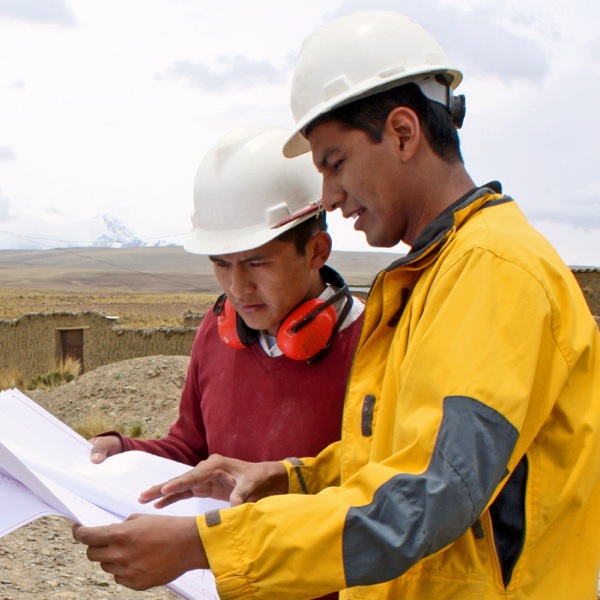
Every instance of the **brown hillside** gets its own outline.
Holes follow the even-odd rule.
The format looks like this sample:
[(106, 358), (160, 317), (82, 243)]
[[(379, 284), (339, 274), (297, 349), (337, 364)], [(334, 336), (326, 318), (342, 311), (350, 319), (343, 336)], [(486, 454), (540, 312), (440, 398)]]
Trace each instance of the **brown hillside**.
[[(37, 251), (32, 250), (22, 251), (0, 250), (0, 287), (7, 288), (72, 291), (109, 290), (113, 292), (200, 293), (214, 293), (218, 291), (211, 264), (207, 257), (191, 254), (176, 245), (167, 247), (114, 249), (106, 248), (72, 248)], [(377, 252), (333, 252), (330, 264), (341, 272), (349, 284), (360, 285), (370, 284), (374, 275), (399, 256), (391, 253)]]

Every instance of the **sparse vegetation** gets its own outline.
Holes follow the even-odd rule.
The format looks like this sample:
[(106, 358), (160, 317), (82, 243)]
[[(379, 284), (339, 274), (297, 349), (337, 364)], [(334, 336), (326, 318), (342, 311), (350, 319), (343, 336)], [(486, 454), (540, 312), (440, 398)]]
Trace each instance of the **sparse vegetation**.
[(0, 390), (6, 390), (15, 388), (19, 389), (23, 389), (24, 383), (21, 371), (16, 367), (11, 367), (13, 368), (6, 369), (0, 372)]
[(128, 437), (135, 438), (141, 437), (143, 433), (143, 426), (140, 422), (124, 423), (116, 423), (110, 419), (99, 410), (95, 410), (87, 415), (84, 419), (72, 425), (72, 429), (87, 439), (89, 439), (100, 433), (111, 431), (116, 431)]
[(30, 380), (27, 386), (27, 390), (40, 389), (45, 390), (49, 390), (68, 382), (72, 381), (82, 372), (81, 363), (76, 359), (69, 356), (58, 364), (56, 369), (45, 374), (38, 375)]
[(134, 422), (126, 426), (125, 431), (125, 435), (134, 438), (138, 438), (142, 436), (144, 432), (142, 424), (138, 422)]
[(71, 424), (72, 429), (87, 439), (89, 439), (100, 433), (113, 430), (119, 430), (115, 424), (110, 422), (106, 416), (100, 410), (95, 410), (87, 415), (84, 419), (75, 423)]

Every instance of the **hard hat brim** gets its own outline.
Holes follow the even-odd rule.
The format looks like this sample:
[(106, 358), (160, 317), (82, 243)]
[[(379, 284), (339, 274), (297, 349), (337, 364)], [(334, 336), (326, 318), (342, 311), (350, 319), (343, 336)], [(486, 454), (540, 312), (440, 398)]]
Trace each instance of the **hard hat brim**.
[(315, 216), (314, 212), (291, 221), (279, 227), (267, 228), (261, 223), (248, 227), (229, 230), (206, 230), (195, 227), (187, 236), (183, 244), (185, 250), (191, 253), (206, 255), (219, 255), (243, 252), (257, 248), (273, 240), (280, 235), (306, 220)]

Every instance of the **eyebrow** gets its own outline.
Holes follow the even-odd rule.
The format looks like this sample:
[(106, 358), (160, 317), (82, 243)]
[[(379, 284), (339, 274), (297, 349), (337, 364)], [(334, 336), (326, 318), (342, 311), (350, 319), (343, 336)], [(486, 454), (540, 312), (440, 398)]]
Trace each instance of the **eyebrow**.
[[(238, 261), (240, 263), (245, 263), (264, 260), (266, 259), (265, 255), (257, 255), (251, 256)], [(214, 263), (221, 262), (229, 263), (233, 261), (231, 261), (219, 256), (209, 255), (208, 257), (210, 261)]]

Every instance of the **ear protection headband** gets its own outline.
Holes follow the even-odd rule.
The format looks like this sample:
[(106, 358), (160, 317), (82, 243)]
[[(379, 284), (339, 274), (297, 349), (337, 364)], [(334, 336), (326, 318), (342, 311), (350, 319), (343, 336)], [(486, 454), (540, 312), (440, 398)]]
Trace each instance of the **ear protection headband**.
[(439, 74), (435, 76), (435, 80), (439, 83), (446, 86), (447, 94), (446, 107), (456, 128), (459, 129), (462, 127), (466, 113), (466, 100), (465, 95), (454, 95), (451, 86), (452, 78), (445, 74)]
[[(347, 285), (339, 273), (325, 265), (319, 270), (324, 281), (339, 288), (328, 300), (314, 299), (302, 303), (290, 312), (279, 326), (276, 338), (278, 346), (284, 355), (295, 360), (304, 360), (310, 363), (316, 362), (326, 354), (335, 335), (351, 308), (353, 300)], [(260, 335), (258, 331), (248, 327), (223, 293), (217, 300), (213, 308), (217, 318), (219, 335), (228, 346), (238, 349), (246, 347), (257, 341)], [(345, 303), (338, 319), (333, 305), (344, 297)]]

